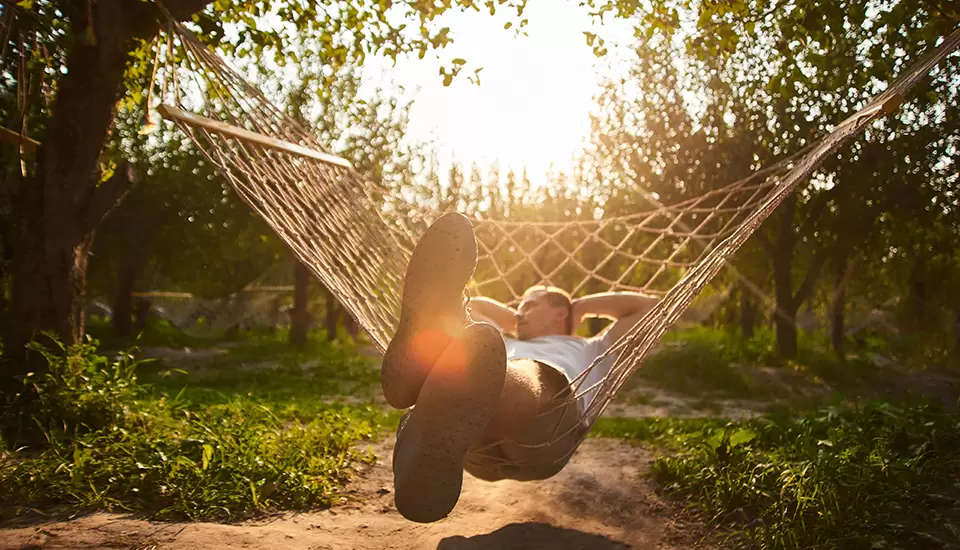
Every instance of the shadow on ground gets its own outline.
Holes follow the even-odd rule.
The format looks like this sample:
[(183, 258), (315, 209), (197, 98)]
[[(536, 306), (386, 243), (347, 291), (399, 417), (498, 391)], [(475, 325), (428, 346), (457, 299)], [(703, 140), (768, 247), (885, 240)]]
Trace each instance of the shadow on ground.
[(457, 536), (444, 539), (438, 545), (437, 550), (484, 550), (496, 548), (502, 550), (537, 550), (541, 549), (560, 550), (628, 550), (632, 547), (625, 544), (600, 535), (534, 522), (509, 524), (490, 533), (468, 537)]

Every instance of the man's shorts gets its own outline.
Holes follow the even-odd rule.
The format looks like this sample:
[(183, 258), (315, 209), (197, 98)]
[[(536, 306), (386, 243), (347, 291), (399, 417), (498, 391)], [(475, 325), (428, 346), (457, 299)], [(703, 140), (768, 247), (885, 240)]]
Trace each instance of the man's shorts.
[[(585, 430), (581, 421), (583, 413), (582, 400), (573, 397), (566, 376), (558, 369), (547, 364), (538, 362), (543, 369), (543, 374), (553, 380), (552, 386), (565, 388), (553, 400), (541, 409), (538, 424), (531, 427), (531, 438), (522, 444), (510, 441), (495, 443), (470, 451), (465, 458), (464, 469), (477, 478), (489, 481), (511, 479), (523, 481), (547, 479), (558, 473), (565, 466), (583, 438)], [(413, 409), (404, 414), (399, 423), (397, 431), (398, 441)]]
[(570, 400), (551, 414), (563, 418), (556, 430), (545, 431), (543, 440), (522, 445), (512, 442), (503, 442), (484, 448), (469, 452), (465, 460), (465, 470), (477, 478), (489, 481), (508, 479), (526, 481), (547, 479), (559, 473), (567, 463), (583, 438), (583, 429), (580, 420), (583, 412), (578, 400)]

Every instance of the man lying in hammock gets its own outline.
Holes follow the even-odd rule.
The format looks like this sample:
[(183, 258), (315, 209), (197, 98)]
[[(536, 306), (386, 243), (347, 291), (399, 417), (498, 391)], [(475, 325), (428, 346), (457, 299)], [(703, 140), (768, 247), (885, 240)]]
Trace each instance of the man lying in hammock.
[[(381, 375), (382, 388), (389, 404), (400, 409), (413, 407), (400, 422), (394, 456), (395, 503), (401, 514), (412, 521), (431, 522), (444, 518), (459, 500), (463, 469), (481, 479), (492, 481), (503, 479), (533, 480), (550, 478), (563, 468), (582, 436), (582, 414), (593, 394), (574, 396), (570, 384), (645, 314), (658, 299), (635, 293), (606, 293), (573, 300), (563, 290), (536, 286), (526, 292), (517, 310), (487, 298), (465, 299), (465, 288), (477, 265), (477, 244), (470, 221), (457, 213), (441, 217), (422, 237), (413, 254), (406, 275), (400, 323), (384, 357)], [(607, 317), (616, 321), (597, 337), (586, 339), (571, 335), (582, 319), (591, 316)], [(589, 372), (580, 386), (582, 390), (601, 380), (612, 362), (612, 357)]]

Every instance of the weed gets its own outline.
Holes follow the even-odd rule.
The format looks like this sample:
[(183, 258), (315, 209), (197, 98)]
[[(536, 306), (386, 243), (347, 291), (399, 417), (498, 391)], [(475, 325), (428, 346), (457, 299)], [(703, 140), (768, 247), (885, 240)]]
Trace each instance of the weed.
[[(776, 417), (724, 424), (674, 419), (666, 424), (635, 425), (635, 436), (665, 444), (672, 452), (655, 460), (654, 473), (666, 492), (691, 500), (711, 524), (729, 526), (740, 540), (765, 548), (956, 548), (960, 543), (960, 477), (960, 415), (923, 406), (900, 408), (887, 404), (872, 404), (862, 408), (832, 407), (803, 417)], [(666, 434), (677, 434), (665, 442)]]
[[(44, 373), (28, 373), (24, 380), (25, 389), (29, 395), (26, 409), (22, 411), (49, 438), (56, 438), (82, 431), (95, 431), (114, 424), (124, 416), (130, 403), (140, 396), (142, 389), (137, 383), (135, 372), (137, 363), (129, 353), (122, 353), (112, 360), (96, 354), (96, 341), (88, 341), (68, 347), (51, 338), (53, 349), (35, 342), (28, 345), (30, 349), (43, 355), (49, 365)], [(26, 430), (32, 430), (35, 426), (26, 426)]]
[[(133, 372), (144, 368), (159, 380), (160, 365), (138, 365), (126, 355), (112, 362), (95, 354), (93, 344), (44, 350), (50, 364), (49, 372), (31, 382), (39, 395), (31, 420), (45, 432), (45, 444), (19, 448), (12, 442), (0, 443), (0, 503), (17, 503), (19, 510), (50, 506), (68, 509), (118, 509), (143, 512), (163, 518), (232, 519), (263, 511), (327, 506), (339, 498), (340, 490), (353, 471), (354, 465), (371, 459), (371, 453), (360, 450), (356, 443), (370, 439), (397, 422), (397, 416), (384, 413), (378, 406), (326, 404), (303, 393), (293, 395), (303, 398), (271, 401), (269, 396), (244, 394), (231, 384), (240, 384), (238, 378), (215, 389), (199, 387), (194, 395), (213, 394), (217, 397), (199, 401), (184, 391), (176, 393), (142, 386)], [(337, 371), (336, 352), (330, 352), (328, 371)]]

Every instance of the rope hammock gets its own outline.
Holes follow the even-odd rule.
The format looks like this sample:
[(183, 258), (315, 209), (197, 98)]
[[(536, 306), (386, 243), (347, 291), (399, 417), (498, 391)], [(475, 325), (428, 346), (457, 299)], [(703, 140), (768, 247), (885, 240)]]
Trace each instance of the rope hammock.
[[(293, 295), (294, 289), (292, 282), (292, 266), (287, 262), (273, 264), (241, 289), (216, 296), (200, 296), (189, 292), (153, 290), (132, 292), (133, 297), (149, 300), (154, 314), (170, 323), (179, 330), (191, 336), (198, 337), (222, 336), (226, 330), (235, 327), (249, 327), (253, 326), (276, 327), (285, 323), (280, 301), (281, 297)], [(156, 278), (162, 283), (166, 279), (161, 275)]]
[[(796, 190), (828, 156), (883, 114), (893, 112), (909, 90), (960, 44), (960, 29), (908, 69), (882, 93), (819, 140), (795, 154), (744, 179), (680, 203), (610, 219), (548, 223), (479, 219), (475, 221), (481, 255), (473, 287), (477, 293), (498, 292), (515, 301), (528, 285), (576, 280), (572, 292), (626, 289), (662, 293), (661, 301), (572, 384), (575, 396), (592, 396), (580, 427), (580, 440), (642, 360), (737, 250), (788, 195)], [(382, 201), (384, 191), (369, 183), (345, 160), (324, 152), (319, 140), (267, 99), (261, 91), (244, 80), (182, 25), (171, 21), (166, 41), (160, 114), (184, 131), (243, 199), (260, 215), (340, 300), (382, 351), (386, 348), (398, 319), (404, 272), (419, 232)], [(600, 382), (585, 384), (591, 371), (609, 358), (614, 364)], [(425, 227), (430, 220), (419, 220), (418, 227)]]
[(233, 327), (254, 326), (275, 327), (283, 323), (280, 308), (272, 308), (280, 296), (291, 293), (293, 289), (273, 288), (241, 291), (222, 298), (201, 298), (188, 293), (160, 291), (133, 292), (134, 297), (149, 300), (155, 314), (189, 336), (222, 336), (225, 331)]

